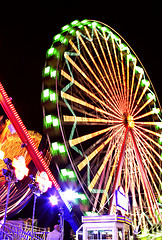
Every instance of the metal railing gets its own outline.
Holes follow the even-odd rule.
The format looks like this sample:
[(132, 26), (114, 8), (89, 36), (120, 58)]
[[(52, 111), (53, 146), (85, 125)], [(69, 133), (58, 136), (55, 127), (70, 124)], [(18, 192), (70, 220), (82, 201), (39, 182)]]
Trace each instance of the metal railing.
[(33, 232), (33, 236), (32, 233), (32, 226), (28, 224), (24, 224), (24, 223), (20, 221), (21, 222), (13, 222), (15, 223), (10, 222), (6, 222), (4, 229), (4, 231), (3, 232), (1, 227), (0, 239), (15, 240), (21, 240), (19, 239), (28, 240), (45, 240), (48, 233), (45, 228), (41, 228), (34, 226)]

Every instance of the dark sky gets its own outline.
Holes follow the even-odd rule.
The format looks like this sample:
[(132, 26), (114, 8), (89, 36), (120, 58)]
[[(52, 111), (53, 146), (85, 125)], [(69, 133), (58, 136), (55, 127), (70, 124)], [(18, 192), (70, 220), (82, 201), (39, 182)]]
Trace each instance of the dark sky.
[(146, 69), (153, 83), (159, 97), (161, 93), (160, 82), (162, 81), (161, 76), (161, 67), (162, 63), (161, 58), (162, 54), (161, 41), (161, 31), (162, 17), (161, 15), (162, 3), (155, 1), (147, 1), (147, 4), (143, 1), (128, 2), (124, 1), (84, 1), (86, 0), (50, 1), (33, 1), (33, 4), (28, 1), (19, 3), (15, 2), (11, 4), (7, 1), (1, 10), (3, 12), (0, 23), (0, 79), (7, 92), (13, 99), (17, 110), (28, 129), (32, 129), (37, 131), (42, 132), (42, 114), (40, 102), (41, 86), (41, 73), (45, 60), (45, 54), (47, 50), (51, 45), (53, 36), (59, 33), (61, 27), (70, 22), (76, 19), (82, 20), (86, 18), (98, 20), (103, 22), (111, 26), (120, 34), (124, 37), (139, 57)]
[(52, 43), (53, 36), (59, 33), (61, 27), (76, 19), (80, 20), (87, 19), (92, 19), (104, 22), (116, 30), (128, 42), (142, 62), (152, 81), (160, 101), (162, 102), (162, 93), (161, 95), (162, 79), (161, 75), (162, 67), (162, 48), (161, 44), (162, 16), (162, 2), (160, 1), (128, 1), (104, 1), (100, 0), (96, 1), (74, 0), (59, 1), (32, 1), (34, 2), (25, 1), (10, 3), (5, 0), (5, 5), (1, 7), (0, 28), (0, 79), (8, 94), (12, 98), (16, 108), (27, 128), (42, 133), (42, 112), (40, 100), (41, 92), (41, 75), (45, 60), (45, 53)]

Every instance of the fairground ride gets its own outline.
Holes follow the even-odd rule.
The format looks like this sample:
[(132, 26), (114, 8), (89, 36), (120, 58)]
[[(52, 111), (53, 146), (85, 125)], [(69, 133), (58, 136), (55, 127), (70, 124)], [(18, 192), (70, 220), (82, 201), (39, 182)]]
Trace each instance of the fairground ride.
[[(111, 214), (116, 213), (116, 206), (114, 202), (114, 195), (119, 186), (123, 189), (125, 195), (128, 200), (128, 208), (125, 214), (129, 215), (132, 221), (135, 230), (139, 224), (145, 229), (148, 227), (148, 222), (155, 224), (161, 222), (161, 214), (157, 200), (161, 197), (162, 186), (161, 175), (162, 157), (161, 153), (162, 147), (162, 138), (161, 131), (162, 127), (161, 108), (159, 101), (152, 83), (143, 65), (135, 53), (125, 40), (112, 28), (98, 21), (85, 20), (81, 21), (76, 20), (62, 27), (60, 33), (54, 36), (51, 48), (47, 51), (45, 67), (43, 71), (42, 92), (42, 102), (44, 117), (44, 124), (51, 149), (53, 155), (67, 151), (68, 157), (80, 183), (90, 202), (90, 210), (99, 213), (107, 213)], [(63, 142), (56, 142), (56, 134), (60, 131), (63, 138)]]

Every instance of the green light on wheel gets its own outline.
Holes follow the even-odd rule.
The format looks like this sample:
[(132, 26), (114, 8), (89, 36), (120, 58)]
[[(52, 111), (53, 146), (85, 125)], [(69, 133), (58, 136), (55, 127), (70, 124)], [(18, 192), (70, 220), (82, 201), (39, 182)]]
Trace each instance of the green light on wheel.
[(79, 25), (79, 20), (73, 20), (75, 21), (71, 22), (71, 26), (73, 26), (73, 27), (77, 25), (78, 23)]
[(63, 31), (67, 31), (71, 28), (70, 25), (69, 26), (68, 24), (64, 26), (60, 29)]
[(154, 114), (159, 114), (160, 113), (160, 109), (158, 108), (152, 108), (153, 115)]
[(149, 87), (150, 86), (150, 82), (148, 80), (144, 79), (143, 79), (141, 81), (141, 86), (144, 87), (144, 86)]
[(46, 89), (42, 91), (42, 95), (41, 100), (42, 98), (42, 102), (48, 102), (46, 101), (56, 102), (57, 99), (56, 94), (55, 92), (50, 89)]
[(55, 127), (53, 128), (59, 127), (60, 123), (59, 124), (59, 119), (56, 117), (52, 115), (47, 115), (46, 117), (45, 115), (44, 123), (46, 128), (50, 128)]
[(66, 151), (66, 149), (64, 145), (63, 144), (59, 144), (58, 149), (60, 153), (65, 153)]
[(47, 50), (47, 58), (48, 58), (52, 56), (54, 56), (58, 59), (60, 56), (60, 52), (55, 48), (51, 48)]
[(60, 155), (65, 155), (66, 154), (66, 150), (65, 145), (57, 142), (53, 142), (51, 145), (51, 150), (53, 155), (62, 154)]

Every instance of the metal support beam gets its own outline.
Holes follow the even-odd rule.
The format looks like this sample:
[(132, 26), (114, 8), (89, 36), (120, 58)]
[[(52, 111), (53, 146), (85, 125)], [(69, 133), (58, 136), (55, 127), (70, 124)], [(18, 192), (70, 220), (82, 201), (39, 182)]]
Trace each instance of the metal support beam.
[[(130, 129), (127, 125), (125, 132), (124, 140), (123, 141), (120, 154), (119, 158), (118, 165), (114, 181), (113, 186), (112, 194), (115, 194), (115, 190), (117, 190), (119, 182), (120, 176), (121, 176), (121, 172), (124, 160), (124, 156), (126, 147), (126, 141), (127, 143), (128, 134)], [(113, 205), (113, 201), (114, 197), (112, 198), (111, 199), (109, 209), (109, 214), (111, 213), (112, 205)]]
[[(138, 162), (140, 171), (141, 172), (142, 180), (145, 190), (149, 204), (149, 206), (150, 212), (152, 216), (155, 223), (157, 223), (157, 216), (155, 214), (155, 209), (157, 209), (159, 213), (160, 214), (158, 205), (151, 185), (146, 172), (145, 169), (144, 165), (143, 165), (140, 153), (136, 142), (134, 134), (133, 129), (130, 129), (130, 131), (134, 146)], [(155, 206), (154, 205), (152, 199), (154, 200)]]
[(46, 163), (29, 134), (26, 128), (17, 112), (12, 103), (10, 98), (8, 96), (1, 83), (0, 81), (0, 103), (3, 109), (10, 120), (12, 124), (20, 138), (23, 144), (25, 144), (25, 146), (33, 161), (37, 169), (41, 172), (41, 171), (45, 171), (47, 174), (54, 187), (57, 189), (61, 197), (69, 211), (73, 210), (72, 209), (71, 205), (69, 203), (63, 196), (62, 191), (59, 185), (48, 167), (47, 163)]

